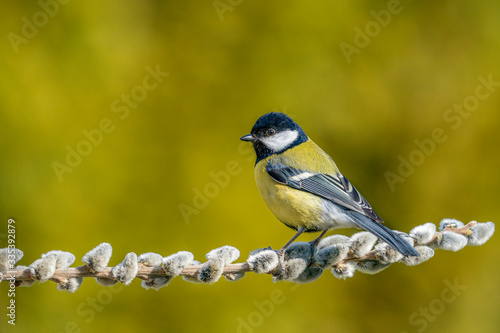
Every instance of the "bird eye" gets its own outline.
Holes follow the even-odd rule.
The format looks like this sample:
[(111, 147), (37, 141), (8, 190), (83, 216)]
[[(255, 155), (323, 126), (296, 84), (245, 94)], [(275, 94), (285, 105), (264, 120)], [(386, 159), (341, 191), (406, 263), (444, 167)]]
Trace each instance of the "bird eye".
[(267, 130), (266, 133), (267, 136), (272, 136), (276, 134), (276, 130), (272, 128), (271, 128)]

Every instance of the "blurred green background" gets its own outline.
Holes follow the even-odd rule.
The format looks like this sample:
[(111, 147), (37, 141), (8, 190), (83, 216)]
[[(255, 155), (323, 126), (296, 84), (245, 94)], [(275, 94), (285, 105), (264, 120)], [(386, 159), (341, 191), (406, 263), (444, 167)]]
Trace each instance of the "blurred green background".
[[(391, 228), (406, 231), (417, 225), (451, 216), (465, 222), (472, 220), (498, 222), (500, 87), (491, 88), (490, 95), (462, 116), (446, 112), (456, 104), (473, 103), (480, 76), (499, 82), (500, 3), (493, 1), (459, 3), (452, 1), (335, 1), (291, 1), (272, 3), (230, 0), (196, 1), (71, 1), (65, 4), (41, 6), (37, 1), (3, 2), (2, 36), (0, 59), (0, 131), (1, 241), (4, 248), (7, 218), (16, 218), (17, 246), (26, 253), (20, 264), (28, 265), (45, 252), (56, 249), (71, 251), (79, 259), (97, 244), (108, 241), (115, 250), (110, 265), (119, 264), (127, 252), (158, 252), (165, 256), (181, 250), (189, 250), (202, 262), (207, 251), (227, 243), (240, 249), (242, 262), (251, 250), (269, 245), (279, 249), (294, 233), (276, 220), (265, 206), (253, 181), (253, 152), (237, 139), (249, 131), (258, 117), (273, 110), (289, 113), (322, 148), (328, 152)], [(115, 287), (114, 294), (87, 278), (77, 294), (60, 293), (52, 282), (16, 290), (17, 322), (14, 329), (2, 314), (0, 332), (79, 332), (164, 330), (170, 332), (305, 332), (497, 332), (500, 325), (498, 267), (492, 264), (500, 247), (497, 234), (481, 248), (468, 247), (457, 253), (438, 251), (432, 260), (415, 268), (397, 264), (374, 276), (359, 274), (343, 282), (327, 272), (316, 282), (298, 287), (286, 282), (273, 284), (269, 276), (248, 275), (236, 284), (222, 280), (212, 286), (188, 284), (179, 278), (158, 292), (141, 288), (138, 279), (127, 287)], [(430, 138), (434, 129), (441, 128), (447, 136), (413, 173), (390, 189), (385, 172), (398, 173), (399, 157), (407, 159), (417, 148), (415, 141)], [(178, 209), (181, 204), (193, 206), (194, 193), (214, 181), (209, 174), (224, 171), (230, 162), (239, 170), (204, 207), (186, 220)], [(66, 165), (68, 149), (89, 149), (84, 132), (98, 129), (102, 120), (108, 118), (113, 130), (102, 135), (76, 165), (56, 175), (54, 162)], [(447, 282), (455, 281), (467, 287), (450, 304), (440, 301)], [(149, 91), (142, 88), (144, 78), (155, 68), (170, 74)], [(0, 306), (5, 314), (7, 285), (0, 284)], [(356, 48), (347, 58), (340, 46), (342, 42)], [(262, 310), (278, 294), (279, 302)], [(133, 93), (128, 107), (121, 99)], [(424, 308), (431, 312), (430, 318), (419, 314)], [(369, 40), (358, 34), (368, 28)], [(385, 22), (376, 23), (372, 10)], [(150, 89), (156, 81), (147, 78)]]

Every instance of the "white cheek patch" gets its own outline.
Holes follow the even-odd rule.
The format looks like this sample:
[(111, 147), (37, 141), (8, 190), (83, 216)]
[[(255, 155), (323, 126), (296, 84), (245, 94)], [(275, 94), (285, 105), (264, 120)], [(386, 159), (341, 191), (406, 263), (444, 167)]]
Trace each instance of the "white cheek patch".
[(272, 151), (275, 152), (281, 151), (289, 146), (298, 138), (299, 134), (296, 130), (292, 131), (288, 130), (279, 133), (271, 137), (262, 138), (261, 140), (264, 145)]

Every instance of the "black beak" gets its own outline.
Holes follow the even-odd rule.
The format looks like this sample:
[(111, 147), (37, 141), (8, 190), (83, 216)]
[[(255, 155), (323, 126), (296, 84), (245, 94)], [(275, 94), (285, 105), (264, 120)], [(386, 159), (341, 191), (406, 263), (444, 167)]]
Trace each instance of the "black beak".
[(251, 134), (247, 134), (249, 135), (246, 135), (240, 138), (240, 140), (244, 141), (253, 142), (256, 140), (255, 136)]

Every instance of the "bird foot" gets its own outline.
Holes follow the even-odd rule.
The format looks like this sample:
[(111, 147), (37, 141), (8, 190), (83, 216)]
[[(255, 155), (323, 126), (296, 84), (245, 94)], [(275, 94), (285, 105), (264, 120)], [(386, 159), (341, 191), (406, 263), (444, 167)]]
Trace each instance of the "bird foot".
[(314, 255), (316, 253), (318, 245), (319, 245), (320, 240), (316, 239), (309, 242), (309, 243), (311, 247), (311, 253)]
[(283, 279), (285, 271), (285, 265), (284, 260), (285, 250), (287, 249), (282, 249), (278, 251), (278, 266), (271, 272), (273, 276), (279, 280)]

